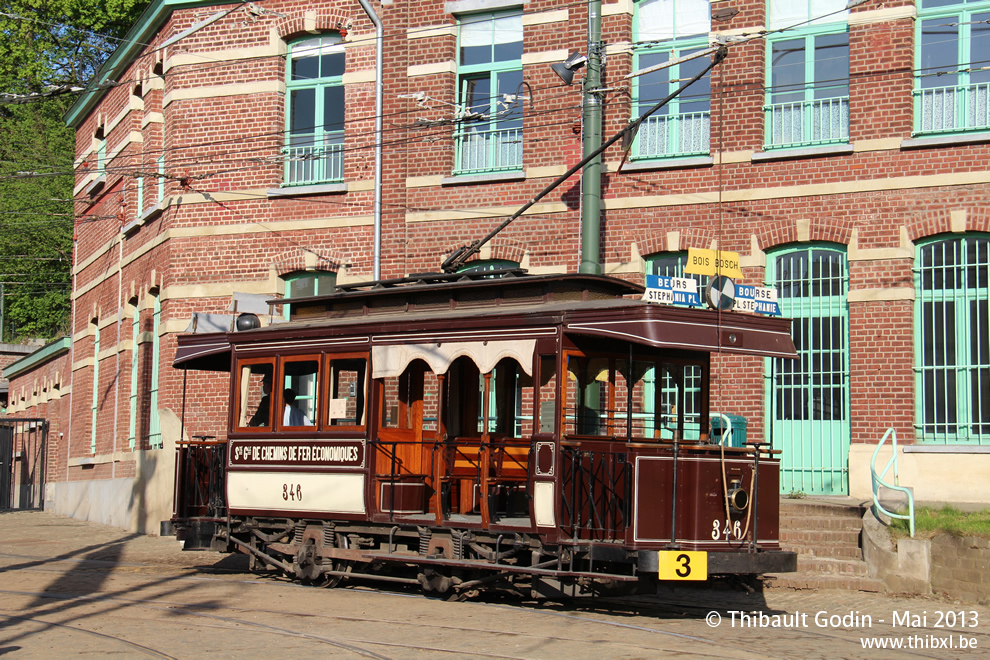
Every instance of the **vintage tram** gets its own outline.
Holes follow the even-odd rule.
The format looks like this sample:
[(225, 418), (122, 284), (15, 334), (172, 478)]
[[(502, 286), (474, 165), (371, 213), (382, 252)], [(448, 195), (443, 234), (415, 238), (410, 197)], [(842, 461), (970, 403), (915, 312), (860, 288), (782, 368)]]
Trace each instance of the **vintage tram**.
[(310, 583), (336, 585), (342, 580), (370, 579), (409, 583), (459, 599), (492, 587), (551, 597), (651, 589), (662, 579), (695, 580), (796, 570), (796, 556), (779, 545), (779, 459), (767, 443), (730, 446), (709, 428), (711, 353), (794, 358), (789, 321), (739, 313), (661, 306), (641, 301), (643, 287), (621, 280), (597, 275), (535, 275), (511, 270), (473, 275), (428, 275), (340, 287), (332, 295), (279, 301), (292, 308), (288, 320), (256, 328), (248, 316), (237, 321), (249, 329), (179, 336), (175, 367), (230, 372), (230, 402), (226, 437), (198, 436), (178, 444), (174, 527), (185, 548), (246, 552), (254, 569), (278, 571)]

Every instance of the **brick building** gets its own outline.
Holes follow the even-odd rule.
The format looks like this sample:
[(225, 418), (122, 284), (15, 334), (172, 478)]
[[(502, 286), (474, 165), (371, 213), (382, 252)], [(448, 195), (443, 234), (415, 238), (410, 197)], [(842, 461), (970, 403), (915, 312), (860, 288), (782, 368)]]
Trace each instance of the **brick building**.
[[(57, 467), (56, 499), (107, 496), (127, 504), (135, 528), (152, 529), (170, 513), (171, 447), (180, 435), (224, 435), (227, 381), (219, 375), (171, 370), (176, 334), (188, 330), (193, 313), (220, 324), (238, 295), (273, 298), (323, 292), (338, 283), (435, 271), (449, 252), (487, 232), (581, 159), (582, 99), (600, 102), (606, 138), (700, 71), (709, 57), (675, 61), (720, 41), (728, 55), (712, 72), (644, 122), (627, 152), (615, 144), (603, 156), (597, 263), (604, 273), (642, 282), (646, 273), (679, 273), (689, 247), (738, 251), (745, 282), (776, 287), (784, 314), (794, 317), (799, 364), (718, 358), (712, 409), (746, 417), (749, 441), (771, 439), (785, 451), (785, 492), (869, 496), (869, 456), (886, 427), (896, 428), (902, 445), (901, 482), (914, 486), (918, 499), (990, 501), (990, 362), (987, 291), (990, 176), (989, 31), (990, 2), (932, 0), (798, 3), (782, 0), (606, 0), (601, 3), (601, 85), (595, 92), (564, 84), (551, 67), (575, 51), (588, 53), (589, 9), (598, 5), (547, 0), (349, 0), (236, 4), (155, 0), (66, 117), (77, 131), (76, 238), (73, 303), (71, 428)], [(471, 265), (517, 264), (533, 273), (576, 271), (582, 259), (582, 206), (592, 203), (576, 174), (487, 244)], [(675, 62), (631, 78), (629, 73)]]
[(67, 337), (43, 345), (17, 346), (20, 359), (7, 361), (2, 367), (3, 376), (11, 382), (6, 414), (0, 417), (0, 430), (9, 444), (1, 449), (10, 453), (0, 456), (0, 463), (11, 469), (9, 474), (0, 475), (0, 481), (9, 486), (9, 491), (0, 493), (0, 502), (7, 496), (5, 506), (16, 508), (54, 508), (55, 482), (66, 478), (64, 451), (70, 416), (71, 382), (70, 356), (71, 342)]

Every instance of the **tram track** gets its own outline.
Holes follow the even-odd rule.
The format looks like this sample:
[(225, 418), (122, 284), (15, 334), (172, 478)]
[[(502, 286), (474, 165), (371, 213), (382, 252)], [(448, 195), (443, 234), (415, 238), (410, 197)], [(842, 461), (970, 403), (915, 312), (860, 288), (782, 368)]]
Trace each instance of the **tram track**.
[[(0, 590), (4, 595), (81, 602), (105, 602), (170, 612), (190, 617), (185, 623), (205, 628), (232, 631), (249, 629), (257, 633), (291, 637), (329, 646), (340, 652), (362, 657), (389, 658), (393, 652), (427, 652), (440, 655), (465, 655), (492, 658), (532, 657), (481, 651), (476, 648), (408, 643), (387, 640), (380, 636), (331, 636), (317, 634), (274, 623), (275, 616), (299, 616), (303, 620), (318, 619), (343, 625), (369, 624), (390, 631), (390, 636), (402, 639), (401, 630), (432, 631), (429, 636), (457, 634), (480, 638), (485, 635), (511, 636), (520, 640), (520, 645), (542, 642), (582, 644), (589, 640), (574, 636), (533, 634), (495, 627), (453, 625), (419, 620), (412, 622), (377, 616), (350, 616), (319, 611), (303, 613), (273, 609), (211, 604), (212, 611), (204, 611), (203, 603), (157, 598), (131, 598), (101, 593), (85, 594), (65, 592)], [(558, 617), (607, 630), (625, 630), (660, 636), (690, 645), (690, 651), (667, 647), (665, 651), (684, 652), (697, 657), (753, 657), (753, 649), (742, 644), (678, 632), (649, 623), (609, 620), (610, 616), (635, 617), (640, 620), (657, 619), (701, 620), (708, 611), (716, 610), (724, 615), (733, 609), (743, 609), (745, 599), (718, 607), (675, 600), (663, 602), (650, 597), (634, 598), (599, 598), (592, 601), (571, 600), (562, 602), (557, 610), (525, 601), (508, 603), (473, 601), (471, 606), (515, 612), (525, 609), (542, 616)], [(34, 564), (29, 566), (0, 566), (0, 572), (9, 570), (66, 575), (64, 564), (73, 565), (72, 572), (117, 574), (126, 579), (146, 575), (170, 574), (169, 583), (176, 580), (233, 584), (315, 592), (313, 588), (282, 580), (274, 576), (264, 579), (235, 570), (170, 565), (150, 562), (119, 562), (101, 559), (59, 558), (47, 559), (0, 552), (0, 558)], [(34, 617), (8, 611), (1, 616), (12, 621), (33, 621), (49, 626), (56, 626), (113, 640), (115, 636), (54, 621), (43, 612)], [(774, 631), (777, 635), (798, 639), (811, 637), (857, 647), (857, 639), (835, 633), (803, 629)], [(423, 594), (393, 589), (351, 587), (339, 591), (424, 600)], [(629, 653), (655, 652), (663, 646), (621, 641)], [(173, 657), (139, 644), (134, 650), (155, 657)], [(940, 656), (904, 649), (903, 655), (932, 658)], [(270, 622), (251, 621), (250, 616), (268, 617)], [(769, 649), (759, 653), (759, 657), (774, 657)], [(976, 630), (947, 631), (983, 635)], [(131, 644), (130, 640), (119, 638), (121, 644)]]
[[(263, 609), (222, 606), (226, 610), (237, 612), (242, 616), (235, 617), (200, 611), (198, 604), (102, 595), (0, 590), (0, 594), (66, 601), (87, 602), (103, 602), (132, 605), (204, 619), (209, 623), (198, 623), (196, 626), (232, 630), (248, 627), (260, 632), (309, 640), (363, 657), (382, 658), (390, 657), (355, 646), (362, 645), (423, 652), (512, 660), (520, 660), (531, 656), (508, 655), (482, 651), (476, 648), (448, 648), (418, 644), (406, 644), (374, 638), (349, 637), (336, 639), (251, 620), (245, 617), (251, 614), (291, 616), (289, 612)], [(389, 627), (394, 631), (395, 627), (413, 627), (419, 631), (426, 629), (468, 636), (486, 634), (514, 637), (524, 641), (541, 642), (583, 643), (588, 640), (572, 636), (539, 635), (497, 628), (470, 627), (367, 617), (344, 616), (321, 613), (305, 615), (310, 619), (315, 618), (346, 623), (376, 624)], [(578, 617), (551, 612), (539, 612), (545, 615), (562, 616), (607, 627), (616, 627), (672, 637), (682, 641), (715, 646), (711, 653), (695, 648), (687, 652), (694, 657), (727, 658), (726, 651), (741, 651), (745, 656), (754, 657), (750, 651), (704, 638), (650, 628), (586, 617)], [(631, 652), (655, 652), (657, 647), (621, 642), (610, 642), (614, 653), (616, 645), (625, 646)], [(518, 609), (511, 606), (491, 603), (476, 603), (484, 608)], [(393, 592), (382, 592), (383, 596), (422, 598)], [(79, 632), (89, 632), (77, 626), (67, 626)], [(94, 632), (109, 639), (128, 640)], [(14, 618), (30, 621), (30, 617), (19, 616)], [(286, 583), (289, 588), (307, 589)], [(760, 657), (774, 657), (760, 653)]]

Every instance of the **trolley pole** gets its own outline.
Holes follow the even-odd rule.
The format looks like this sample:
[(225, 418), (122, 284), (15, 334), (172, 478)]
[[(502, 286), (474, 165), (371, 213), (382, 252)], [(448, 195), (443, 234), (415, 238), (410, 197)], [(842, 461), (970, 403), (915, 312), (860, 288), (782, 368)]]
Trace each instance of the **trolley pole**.
[[(601, 80), (602, 49), (601, 38), (601, 0), (589, 0), (588, 5), (588, 64), (583, 84), (583, 156), (587, 158), (598, 150), (602, 142), (602, 112), (600, 92)], [(600, 256), (601, 165), (603, 161), (599, 153), (584, 166), (581, 182), (582, 196), (581, 212), (582, 226), (582, 246), (579, 273), (601, 274)]]

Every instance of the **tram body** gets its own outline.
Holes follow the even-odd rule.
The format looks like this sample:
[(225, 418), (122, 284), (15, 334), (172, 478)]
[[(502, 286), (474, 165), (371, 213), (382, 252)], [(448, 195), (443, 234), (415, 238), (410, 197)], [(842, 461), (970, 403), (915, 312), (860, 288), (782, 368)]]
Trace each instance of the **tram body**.
[(242, 332), (180, 335), (175, 367), (230, 372), (230, 407), (226, 438), (199, 437), (179, 444), (173, 525), (187, 549), (208, 548), (248, 553), (254, 568), (279, 571), (305, 581), (331, 585), (348, 578), (418, 583), (426, 589), (461, 598), (486, 588), (505, 588), (548, 597), (652, 589), (660, 579), (696, 580), (796, 570), (796, 556), (779, 547), (779, 460), (767, 445), (728, 447), (709, 434), (710, 355), (716, 351), (771, 357), (795, 357), (789, 321), (742, 314), (657, 306), (638, 300), (643, 288), (611, 277), (580, 275), (529, 276), (515, 271), (492, 277), (436, 276), (344, 288), (329, 296), (290, 300), (290, 320)]

